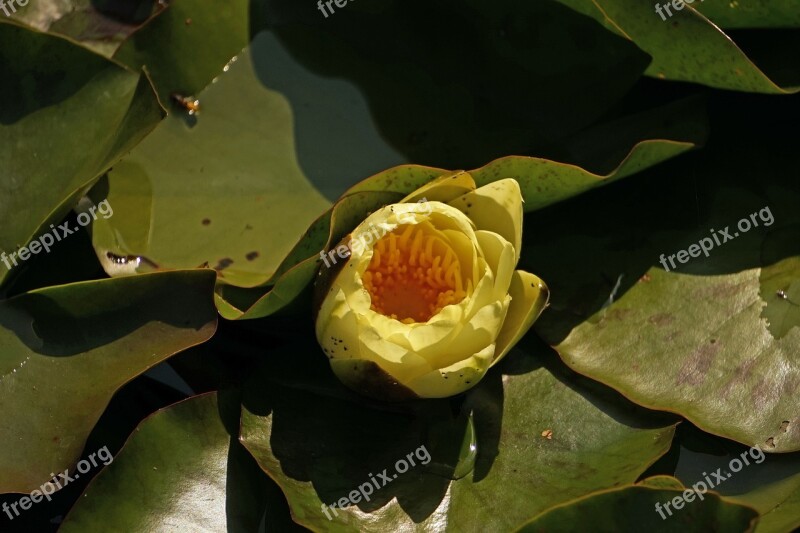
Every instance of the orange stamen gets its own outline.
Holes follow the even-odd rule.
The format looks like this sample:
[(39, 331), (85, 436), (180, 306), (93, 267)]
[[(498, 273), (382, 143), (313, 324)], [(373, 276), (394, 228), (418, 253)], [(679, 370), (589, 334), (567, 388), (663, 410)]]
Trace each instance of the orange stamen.
[(372, 259), (361, 280), (371, 297), (371, 310), (408, 324), (427, 321), (446, 306), (460, 302), (466, 296), (459, 258), (448, 242), (423, 225), (401, 225), (380, 239), (374, 246)]

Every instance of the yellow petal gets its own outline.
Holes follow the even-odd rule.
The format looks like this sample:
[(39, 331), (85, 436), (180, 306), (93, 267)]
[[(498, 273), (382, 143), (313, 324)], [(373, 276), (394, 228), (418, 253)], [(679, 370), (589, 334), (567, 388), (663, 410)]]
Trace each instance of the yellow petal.
[(534, 275), (518, 269), (512, 277), (509, 293), (512, 299), (505, 321), (497, 340), (496, 359), (492, 362), (492, 366), (500, 361), (508, 352), (524, 335), (545, 308), (549, 299), (549, 289), (541, 279)]
[(494, 273), (494, 298), (498, 299), (507, 294), (512, 275), (516, 264), (516, 260), (513, 247), (506, 239), (496, 233), (484, 230), (476, 231), (476, 237), (487, 262)]
[(426, 360), (415, 353), (384, 338), (373, 328), (366, 324), (362, 324), (359, 337), (360, 345), (360, 354), (362, 359), (372, 361), (393, 377), (402, 382), (407, 381), (424, 373), (431, 371), (433, 367)]
[(459, 305), (451, 305), (444, 308), (426, 323), (413, 324), (408, 335), (408, 340), (413, 351), (430, 360), (430, 351), (436, 352), (446, 347), (445, 341), (449, 343), (450, 338), (460, 330), (463, 313), (463, 307)]
[(447, 229), (440, 232), (446, 236), (451, 247), (458, 257), (461, 265), (461, 269), (464, 279), (472, 279), (473, 288), (483, 275), (483, 271), (479, 268), (478, 259), (478, 251), (475, 244), (476, 240), (472, 240), (466, 235), (460, 231)]
[(464, 171), (456, 171), (440, 176), (412, 193), (402, 200), (403, 203), (410, 202), (418, 202), (423, 199), (430, 201), (448, 202), (462, 195), (475, 190), (476, 186), (474, 180), (470, 174)]
[(338, 358), (347, 359), (360, 357), (360, 349), (358, 340), (359, 328), (356, 315), (347, 303), (344, 292), (340, 289), (333, 288), (321, 305), (316, 324), (316, 337), (324, 352), (332, 360)]
[(421, 398), (442, 398), (458, 394), (472, 387), (482, 378), (489, 367), (496, 347), (492, 344), (475, 354), (448, 367), (432, 371), (404, 384)]
[(467, 215), (475, 224), (477, 229), (492, 231), (502, 236), (514, 246), (515, 258), (515, 266), (519, 260), (522, 241), (522, 226), (523, 214), (521, 190), (517, 181), (513, 179), (504, 179), (483, 186), (448, 203)]
[(463, 325), (448, 345), (433, 356), (425, 357), (435, 369), (448, 367), (463, 359), (469, 354), (473, 354), (485, 349), (489, 345), (494, 345), (499, 334), (509, 306), (510, 298), (506, 297), (501, 301), (497, 301), (480, 309), (468, 323)]

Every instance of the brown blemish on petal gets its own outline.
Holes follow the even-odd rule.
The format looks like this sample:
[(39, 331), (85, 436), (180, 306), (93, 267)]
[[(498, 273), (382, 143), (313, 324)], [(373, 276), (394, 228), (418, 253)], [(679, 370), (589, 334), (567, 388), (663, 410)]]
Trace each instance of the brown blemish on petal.
[(358, 393), (378, 400), (394, 402), (412, 400), (420, 398), (412, 390), (401, 384), (372, 361), (350, 360), (349, 364), (353, 364), (353, 371), (339, 378), (348, 387)]
[(211, 220), (207, 218), (206, 218), (202, 220), (202, 225), (207, 226), (211, 224)]
[[(317, 261), (321, 264), (319, 270), (314, 286), (313, 309), (313, 320), (316, 322), (319, 310), (327, 294), (332, 291), (331, 287), (334, 281), (345, 265), (349, 263), (349, 259), (338, 260), (337, 262), (330, 265), (330, 267), (326, 267), (319, 255)], [(340, 245), (349, 243), (351, 234), (343, 236), (341, 241), (329, 249), (334, 250)], [(325, 249), (325, 254), (329, 251)]]
[(249, 261), (252, 261), (259, 257), (259, 252), (255, 251), (252, 251), (246, 255), (246, 259)]

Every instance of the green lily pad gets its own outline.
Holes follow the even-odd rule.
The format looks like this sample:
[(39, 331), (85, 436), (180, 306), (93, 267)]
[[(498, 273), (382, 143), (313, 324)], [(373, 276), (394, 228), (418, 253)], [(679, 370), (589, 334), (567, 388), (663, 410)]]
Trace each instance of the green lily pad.
[[(596, 493), (551, 509), (533, 519), (520, 529), (520, 533), (531, 533), (545, 531), (576, 531), (590, 523), (593, 529), (601, 531), (742, 531), (750, 531), (759, 516), (753, 508), (727, 501), (712, 493), (704, 494), (701, 501), (695, 494), (667, 488), (654, 488), (647, 482)], [(677, 498), (681, 509), (669, 509), (669, 516), (663, 505)], [(662, 517), (657, 510), (657, 506), (661, 506)], [(684, 501), (685, 495), (692, 499)]]
[[(307, 528), (330, 531), (414, 531), (471, 530), (476, 523), (486, 530), (508, 530), (545, 509), (593, 491), (632, 482), (669, 447), (675, 429), (669, 419), (633, 407), (614, 393), (586, 382), (589, 388), (577, 393), (575, 380), (586, 381), (565, 372), (547, 348), (538, 343), (526, 347), (532, 354), (512, 353), (458, 403), (442, 400), (387, 406), (353, 395), (335, 380), (311, 333), (298, 332), (296, 341), (272, 351), (268, 362), (250, 377), (243, 400), (241, 441), (286, 494), (295, 520)], [(477, 451), (473, 471), (466, 475), (458, 469), (465, 433), (451, 433), (452, 442), (435, 442), (450, 413), (459, 404), (462, 416), (473, 413)], [(411, 455), (424, 461), (423, 446), (429, 459), (404, 473), (396, 472), (397, 462)], [(374, 476), (380, 488), (358, 500), (352, 492), (362, 486), (363, 494)], [(330, 504), (353, 497), (355, 504), (342, 503), (331, 511)]]
[[(0, 21), (0, 76), (4, 81), (0, 86), (0, 100), (6, 103), (0, 113), (0, 212), (5, 215), (0, 240), (0, 251), (10, 255), (38, 234), (52, 231), (48, 225), (61, 219), (102, 173), (151, 131), (164, 115), (148, 80), (64, 39), (32, 31)], [(0, 284), (9, 274), (7, 267), (0, 265)]]
[(218, 271), (220, 282), (243, 287), (260, 286), (270, 279), (310, 223), (330, 205), (305, 179), (294, 155), (292, 132), (292, 114), (284, 97), (260, 84), (258, 71), (267, 67), (261, 61), (258, 50), (263, 37), (256, 37), (251, 45), (232, 61), (218, 79), (198, 95), (201, 108), (198, 114), (175, 113), (170, 116), (108, 174), (107, 197), (115, 211), (114, 217), (96, 221), (93, 239), (99, 257), (110, 276), (154, 269), (194, 268), (206, 264)]
[(11, 18), (40, 31), (63, 36), (107, 57), (111, 57), (124, 39), (140, 28), (148, 19), (161, 11), (165, 4), (148, 0), (128, 0), (121, 2), (117, 0), (28, 0), (25, 6), (19, 6), (19, 2), (7, 1), (6, 6), (11, 9), (16, 6), (16, 11), (11, 14)]
[[(598, 175), (606, 175), (613, 172), (620, 164), (634, 155), (630, 153), (642, 140), (684, 142), (693, 144), (695, 149), (700, 149), (707, 143), (710, 127), (708, 117), (708, 98), (704, 95), (693, 95), (664, 103), (657, 99), (652, 103), (649, 94), (645, 101), (646, 109), (628, 103), (605, 121), (588, 128), (571, 137), (565, 151), (548, 156), (547, 159), (569, 163)], [(655, 157), (659, 152), (650, 146), (651, 153), (643, 161), (651, 160), (648, 166), (654, 166), (659, 159)]]
[(703, 0), (692, 4), (694, 8), (722, 28), (795, 28), (800, 27), (800, 12), (796, 3), (792, 0)]
[[(66, 516), (94, 477), (101, 472), (104, 466), (122, 447), (129, 436), (141, 421), (157, 410), (168, 406), (185, 399), (185, 395), (171, 387), (153, 379), (147, 375), (141, 375), (124, 386), (114, 395), (86, 441), (81, 458), (92, 464), (87, 467), (87, 463), (71, 467), (71, 472), (79, 474), (79, 478), (72, 477), (72, 481), (47, 499), (37, 503), (32, 510), (26, 511), (18, 507), (19, 517), (11, 510), (13, 522), (10, 526), (10, 531), (50, 531), (54, 529), (53, 518)], [(0, 494), (0, 509), (4, 501), (10, 507), (21, 499), (18, 493)], [(85, 472), (76, 472), (78, 466)], [(4, 513), (3, 518), (10, 518)]]
[[(479, 187), (501, 179), (512, 178), (519, 182), (524, 201), (524, 211), (531, 212), (567, 199), (591, 189), (629, 176), (681, 154), (695, 147), (695, 143), (657, 139), (638, 142), (612, 172), (605, 175), (598, 175), (573, 165), (533, 157), (511, 156), (495, 160), (480, 168), (468, 171)], [(366, 179), (350, 188), (345, 195), (363, 191), (394, 191), (406, 195), (449, 171), (404, 164)]]
[(532, 157), (511, 156), (494, 161), (479, 169), (470, 171), (479, 187), (503, 178), (513, 178), (519, 182), (523, 195), (525, 212), (530, 212), (543, 208), (595, 188), (629, 176), (694, 148), (694, 143), (663, 140), (647, 140), (637, 144), (615, 170), (606, 175), (597, 175), (575, 166)]
[[(258, 24), (262, 25), (267, 21), (260, 16), (260, 1), (233, 0), (222, 3), (213, 3), (206, 0), (182, 0), (173, 2), (139, 31), (135, 32), (122, 44), (114, 55), (114, 59), (137, 70), (145, 66), (153, 81), (162, 102), (169, 102), (171, 92), (177, 91), (188, 96), (198, 93), (222, 72), (224, 66), (250, 42), (251, 32)], [(251, 8), (254, 19), (251, 24)]]
[[(320, 261), (320, 251), (327, 249), (361, 221), (367, 213), (416, 191), (449, 171), (416, 165), (402, 165), (379, 173), (358, 183), (346, 191), (341, 200), (309, 229), (282, 264), (267, 290), (262, 288), (244, 289), (222, 286), (217, 290), (217, 304), (223, 317), (230, 319), (248, 319), (264, 317), (286, 306), (300, 295), (313, 278)], [(477, 170), (469, 171), (480, 185), (509, 177), (519, 180), (527, 212), (536, 210), (599, 186), (628, 176), (693, 148), (695, 143), (664, 140), (650, 140), (636, 144), (626, 158), (612, 171), (605, 175), (598, 175), (572, 165), (535, 158), (516, 156), (501, 159)], [(347, 220), (337, 223), (338, 229), (326, 236), (330, 228), (328, 220), (332, 212)], [(363, 193), (372, 193), (374, 197), (366, 197)]]
[[(506, 154), (539, 154), (595, 121), (624, 96), (645, 69), (649, 58), (627, 40), (609, 34), (591, 21), (554, 2), (483, 1), (471, 0), (457, 4), (435, 4), (418, 0), (387, 0), (367, 5), (349, 2), (343, 10), (325, 18), (314, 2), (302, 5), (271, 1), (267, 8), (270, 30), (278, 41), (273, 48), (274, 68), (266, 73), (298, 109), (298, 144), (304, 169), (307, 160), (310, 178), (321, 188), (334, 180), (340, 186), (332, 199), (355, 180), (390, 165), (408, 162), (446, 168), (472, 168)], [(367, 142), (359, 137), (365, 130), (371, 133)], [(367, 102), (369, 115), (364, 117), (362, 102)], [(286, 67), (284, 57), (291, 57), (293, 63)], [(372, 138), (378, 134), (386, 146)]]
[(800, 476), (795, 468), (792, 479), (756, 488), (744, 495), (733, 495), (727, 499), (749, 505), (759, 510), (762, 514), (755, 533), (780, 533), (788, 531), (796, 531), (800, 526)]
[(225, 394), (209, 393), (194, 397), (156, 413), (142, 423), (111, 464), (96, 477), (62, 524), (60, 531), (69, 532), (98, 531), (119, 531), (148, 533), (155, 530), (210, 531), (257, 531), (265, 510), (264, 492), (269, 481), (235, 437), (239, 407), (237, 398)]
[[(681, 447), (680, 458), (676, 468), (676, 475), (688, 486), (709, 480), (716, 485), (712, 488), (728, 500), (755, 508), (761, 515), (756, 529), (756, 533), (780, 533), (800, 528), (800, 454), (766, 454), (758, 449), (726, 443), (722, 454), (716, 455)], [(788, 422), (781, 431), (788, 431)]]
[[(719, 28), (688, 4), (683, 10), (673, 10), (669, 2), (648, 3), (635, 0), (558, 0), (563, 4), (594, 18), (611, 31), (629, 39), (654, 58), (646, 71), (647, 75), (662, 79), (693, 82), (717, 88), (769, 94), (784, 94), (795, 93), (800, 90), (800, 77), (795, 63), (787, 72), (779, 71), (769, 77)], [(655, 5), (669, 4), (672, 16), (662, 9), (663, 17), (656, 13)], [(787, 54), (786, 61), (793, 61), (791, 54)]]
[[(666, 274), (657, 268), (648, 271), (649, 281), (639, 283), (614, 304), (577, 328), (556, 347), (566, 363), (575, 370), (612, 386), (637, 402), (651, 408), (677, 412), (706, 430), (750, 445), (759, 444), (771, 451), (800, 451), (800, 424), (797, 388), (800, 383), (800, 328), (796, 327), (781, 339), (775, 339), (760, 316), (762, 305), (758, 270), (748, 270), (741, 273), (708, 277)], [(785, 419), (795, 425), (790, 433), (780, 432), (780, 426)]]
[(401, 194), (390, 192), (362, 192), (346, 196), (324, 215), (316, 220), (283, 262), (273, 278), (272, 284), (266, 291), (262, 288), (249, 289), (223, 285), (217, 286), (216, 299), (221, 316), (231, 320), (260, 318), (272, 314), (292, 303), (309, 285), (314, 279), (322, 263), (321, 250), (327, 250), (372, 212), (382, 206), (403, 199)]
[[(681, 414), (703, 430), (749, 445), (759, 444), (768, 452), (800, 451), (800, 395), (800, 320), (796, 319), (793, 283), (798, 279), (798, 197), (791, 173), (796, 164), (796, 152), (778, 131), (766, 137), (761, 129), (744, 126), (739, 131), (722, 122), (715, 144), (694, 157), (653, 171), (648, 178), (626, 183), (616, 191), (604, 190), (526, 220), (526, 228), (547, 228), (525, 243), (521, 267), (546, 279), (552, 292), (552, 306), (533, 327), (555, 347), (570, 368), (615, 388), (637, 404)], [(775, 164), (768, 173), (759, 172), (766, 157)], [(707, 257), (697, 243), (714, 244)], [(612, 219), (606, 215), (625, 211), (625, 217)], [(781, 431), (784, 420), (790, 422), (789, 431)]]
[(49, 474), (70, 467), (79, 457), (86, 439), (114, 393), (125, 383), (172, 355), (209, 339), (215, 331), (217, 317), (212, 301), (213, 273), (206, 271), (150, 274), (138, 277), (85, 282), (39, 290), (0, 302), (0, 397), (7, 411), (0, 421), (0, 442), (5, 452), (0, 458), (0, 492), (29, 492), (51, 478)]

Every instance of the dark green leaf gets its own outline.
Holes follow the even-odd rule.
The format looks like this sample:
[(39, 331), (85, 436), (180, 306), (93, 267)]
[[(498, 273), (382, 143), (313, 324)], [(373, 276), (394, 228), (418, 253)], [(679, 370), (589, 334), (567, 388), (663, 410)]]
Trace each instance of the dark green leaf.
[(214, 333), (217, 317), (212, 301), (213, 273), (206, 271), (159, 273), (130, 278), (85, 282), (39, 290), (0, 302), (0, 397), (6, 413), (0, 420), (0, 442), (5, 453), (0, 455), (0, 492), (24, 492), (32, 490), (50, 478), (49, 472), (62, 471), (78, 459), (87, 437), (115, 392), (127, 382), (175, 353), (207, 340)]

